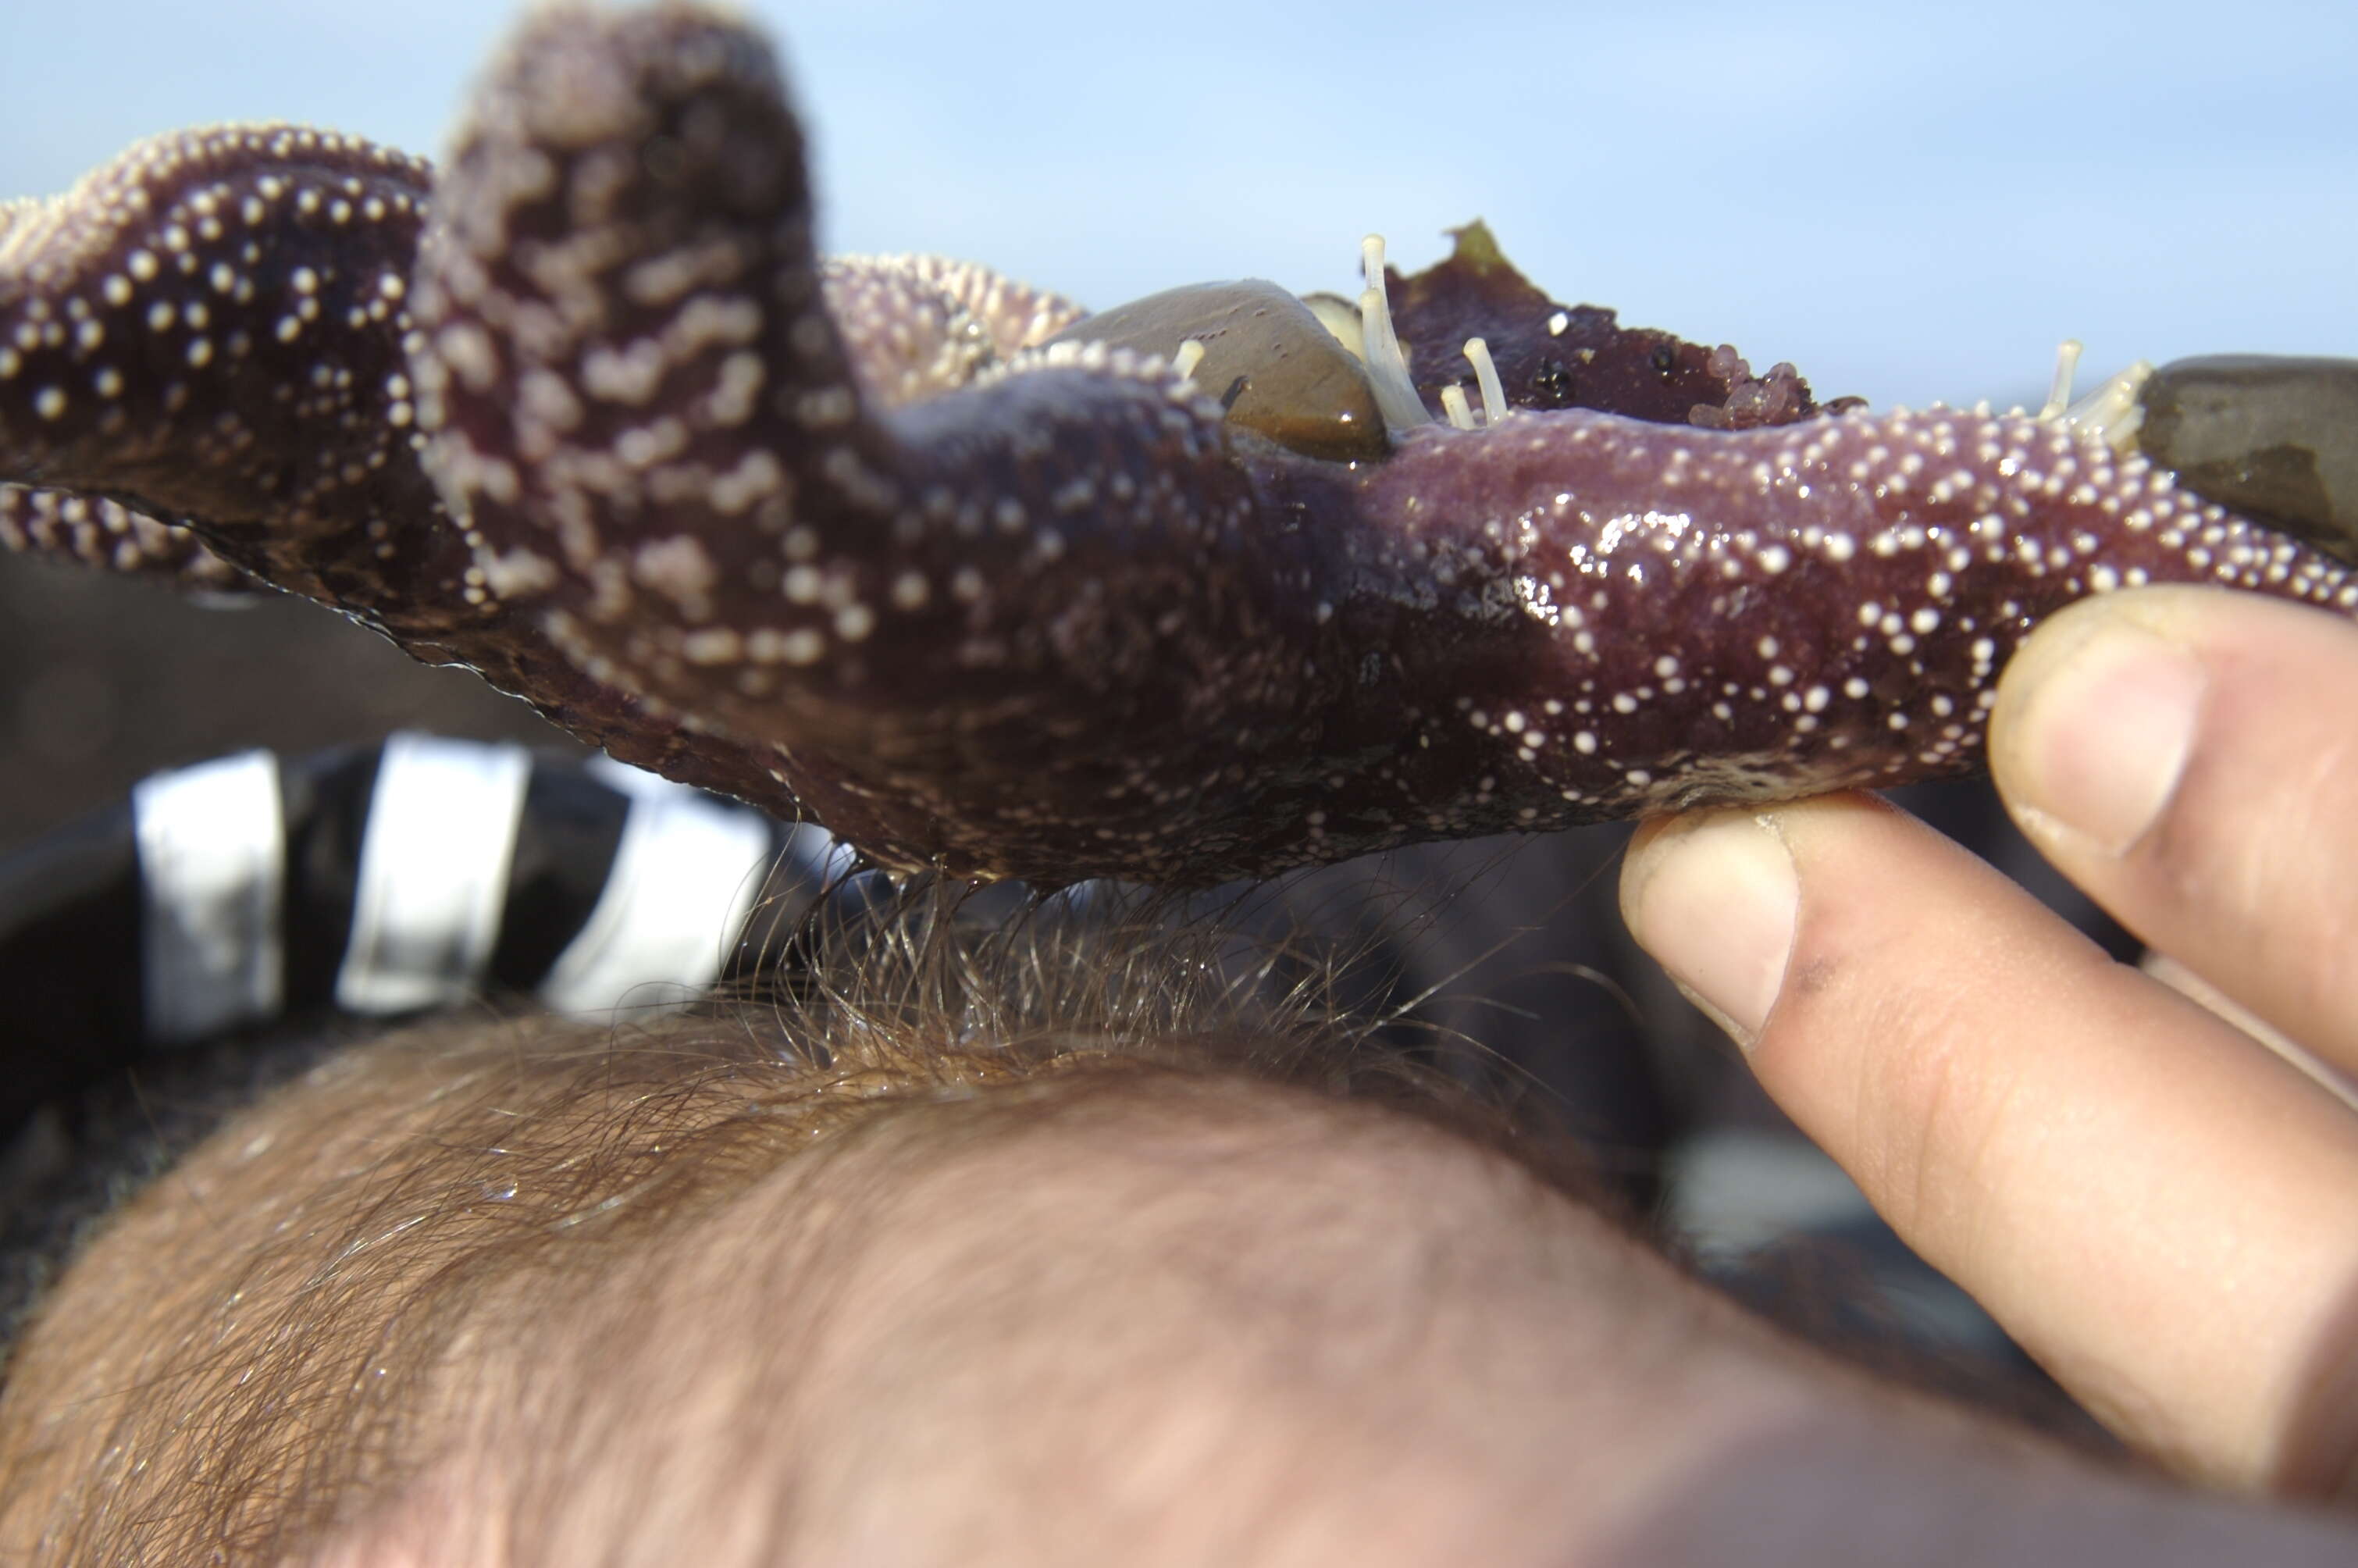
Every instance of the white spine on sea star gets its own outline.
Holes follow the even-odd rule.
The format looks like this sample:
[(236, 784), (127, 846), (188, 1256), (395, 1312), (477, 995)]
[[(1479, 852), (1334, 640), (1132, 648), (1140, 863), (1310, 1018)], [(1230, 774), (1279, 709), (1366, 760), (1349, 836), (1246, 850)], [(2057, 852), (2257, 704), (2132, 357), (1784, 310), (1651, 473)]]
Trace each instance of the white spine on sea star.
[(1415, 390), (1390, 315), (1385, 281), (1384, 241), (1380, 235), (1369, 234), (1361, 243), (1367, 286), (1359, 298), (1364, 361), (1379, 407), (1389, 427), (1398, 430), (1433, 422)]
[(2149, 361), (2138, 361), (2099, 384), (2093, 391), (2075, 402), (2071, 395), (2082, 345), (2078, 340), (2065, 340), (2060, 344), (2049, 397), (2034, 417), (2100, 440), (2122, 456), (2131, 452), (2145, 416), (2139, 394), (2156, 369)]
[(1453, 383), (1440, 390), (1440, 396), (1448, 423), (1457, 429), (1467, 430), (1494, 428), (1512, 412), (1486, 340), (1477, 337), (1467, 340), (1463, 351), (1474, 370), (1482, 400), (1482, 416), (1476, 420), (1462, 384)]
[(1461, 384), (1452, 383), (1441, 388), (1440, 397), (1447, 421), (1453, 427), (1463, 430), (1472, 430), (1477, 427), (1472, 414), (1468, 399)]
[(1468, 339), (1463, 351), (1474, 369), (1483, 405), (1483, 424), (1485, 427), (1496, 427), (1507, 417), (1510, 410), (1502, 382), (1486, 340), (1480, 337)]
[(2059, 344), (2049, 397), (2035, 417), (2044, 420), (2054, 420), (2070, 407), (2076, 370), (2083, 350), (2082, 342), (2068, 338)]
[(2104, 382), (2095, 390), (2065, 409), (2056, 422), (2081, 430), (2110, 446), (2116, 453), (2125, 454), (2133, 449), (2146, 414), (2140, 393), (2156, 370), (2151, 362), (2141, 360)]

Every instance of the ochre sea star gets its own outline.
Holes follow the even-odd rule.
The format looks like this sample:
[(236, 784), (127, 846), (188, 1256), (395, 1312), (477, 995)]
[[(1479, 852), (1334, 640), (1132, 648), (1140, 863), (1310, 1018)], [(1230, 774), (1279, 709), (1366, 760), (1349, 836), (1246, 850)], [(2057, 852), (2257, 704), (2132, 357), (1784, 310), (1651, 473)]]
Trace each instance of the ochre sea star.
[[(541, 12), (481, 88), (447, 168), (307, 129), (240, 127), (150, 142), (53, 202), (0, 208), (0, 539), (217, 584), (227, 564), (344, 610), (429, 661), (464, 663), (622, 759), (821, 822), (886, 864), (977, 876), (1210, 882), (1400, 844), (1925, 777), (1974, 765), (1996, 672), (2037, 621), (2072, 598), (2142, 581), (2220, 582), (2352, 610), (2358, 583), (2332, 556), (2185, 491), (2165, 468), (2070, 421), (1972, 412), (1821, 410), (1798, 377), (1547, 300), (1470, 230), (1449, 263), (1390, 287), (1341, 341), (1274, 290), (1227, 285), (1095, 328), (1074, 305), (977, 268), (930, 261), (817, 261), (800, 133), (762, 40), (693, 6)], [(1460, 343), (1487, 343), (1482, 417), (1453, 389)]]

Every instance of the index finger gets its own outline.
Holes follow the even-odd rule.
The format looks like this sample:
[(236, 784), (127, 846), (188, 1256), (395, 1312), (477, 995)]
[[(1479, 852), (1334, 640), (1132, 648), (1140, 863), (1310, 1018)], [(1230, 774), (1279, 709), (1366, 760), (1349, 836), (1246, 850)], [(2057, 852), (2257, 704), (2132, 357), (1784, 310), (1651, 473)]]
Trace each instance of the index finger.
[(1995, 871), (1901, 813), (1855, 795), (1727, 813), (1650, 825), (1631, 846), (1623, 904), (1638, 938), (1749, 1043), (1750, 1065), (1783, 1108), (1847, 1170), (1902, 1238), (1974, 1295), (2085, 1404), (2132, 1441), (2182, 1468), (2242, 1485), (2329, 1492), (2358, 1487), (2358, 1119), (2311, 1080), (2191, 1002), (2109, 957)]
[(2147, 589), (2082, 602), (2057, 615), (2029, 640), (2003, 676), (1990, 730), (1993, 773), (2019, 825), (2050, 860), (2151, 946), (2172, 957), (2276, 1029), (2344, 1070), (2358, 1069), (2358, 626), (2327, 613), (2214, 589)]

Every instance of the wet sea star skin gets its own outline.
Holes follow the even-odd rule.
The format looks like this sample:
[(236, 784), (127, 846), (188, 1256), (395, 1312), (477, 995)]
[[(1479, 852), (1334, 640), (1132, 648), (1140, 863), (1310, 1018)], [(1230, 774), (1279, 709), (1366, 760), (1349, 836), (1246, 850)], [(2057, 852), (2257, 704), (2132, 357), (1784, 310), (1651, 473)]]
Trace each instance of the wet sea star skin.
[[(763, 55), (734, 31), (663, 12), (543, 24), (495, 81), (440, 186), (450, 237), (421, 268), (426, 380), (440, 400), (439, 469), (509, 577), (548, 597), (559, 642), (592, 668), (731, 735), (775, 741), (817, 817), (892, 860), (941, 856), (958, 872), (1184, 878), (1259, 871), (1424, 838), (1554, 826), (1685, 803), (1916, 777), (1968, 764), (1993, 674), (2035, 619), (2073, 596), (2143, 578), (2214, 578), (2331, 600), (2345, 581), (2299, 546), (2175, 496), (2166, 477), (2050, 426), (1956, 416), (1849, 416), (1724, 433), (1573, 410), (1521, 413), (1494, 432), (1412, 431), (1386, 463), (1322, 464), (1252, 442), (1153, 364), (1031, 368), (881, 417), (816, 301), (797, 133)], [(1487, 311), (1500, 340), (1539, 340), (1552, 311), (1536, 292)], [(618, 150), (653, 144), (663, 175), (629, 178)], [(535, 377), (567, 384), (568, 400), (534, 396)], [(1404, 288), (1411, 322), (1440, 308)], [(593, 371), (644, 358), (639, 380)], [(1686, 415), (1692, 391), (1649, 413)]]
[(108, 571), (168, 579), (190, 590), (218, 593), (242, 593), (259, 590), (259, 584), (209, 550), (196, 535), (185, 527), (171, 525), (102, 496), (0, 484), (0, 549), (60, 557)]
[(472, 556), (418, 464), (414, 397), (403, 345), (409, 286), (431, 173), (423, 161), (332, 134), (287, 125), (232, 125), (145, 142), (56, 200), (0, 204), (0, 546), (59, 555), (110, 569), (168, 575), (194, 589), (236, 590), (256, 579), (318, 600), (388, 635), (426, 663), (464, 663), (621, 757), (709, 787), (744, 795), (774, 788), (765, 766), (717, 741), (687, 738), (622, 693), (591, 683), (556, 654), (532, 622), (484, 593)]
[[(104, 299), (123, 258), (0, 229), (0, 343), (31, 327), (43, 358), (0, 364), (0, 479), (109, 495), (195, 523), (228, 559), (371, 621), (427, 658), (463, 660), (627, 760), (816, 818), (888, 864), (1058, 883), (1090, 875), (1206, 882), (1405, 843), (1959, 771), (1973, 764), (1994, 674), (2036, 620), (2073, 597), (2141, 580), (2222, 581), (2351, 609), (2358, 588), (2326, 557), (2178, 491), (2167, 473), (2054, 425), (1951, 412), (1823, 415), (1787, 366), (1757, 379), (1732, 354), (1614, 328), (1607, 312), (1555, 306), (1473, 241), (1431, 274), (1392, 281), (1402, 337), (1429, 395), (1470, 327), (1489, 337), (1518, 412), (1493, 430), (1410, 429), (1381, 463), (1325, 463), (1260, 441), (1161, 360), (1066, 344), (1036, 351), (1077, 308), (979, 269), (936, 262), (817, 262), (798, 130), (761, 40), (703, 12), (544, 12), (491, 77), (434, 192), (435, 236), (408, 270), (423, 167), (366, 149), (253, 146), (205, 173), (134, 180), (155, 210), (315, 165), (321, 196), (377, 178), (407, 193), (399, 222), (330, 232), (280, 220), (205, 248), (175, 287), (209, 287), (217, 259), (233, 275), (212, 308), (250, 342), (235, 384), (190, 382), (181, 337), (103, 334), (146, 353), (113, 405), (82, 396), (99, 360), (73, 357), (73, 300)], [(266, 344), (292, 304), (295, 255), (341, 289), (278, 365)], [(287, 406), (330, 361), (352, 374), (300, 419)], [(408, 416), (432, 432), (427, 488)], [(223, 443), (222, 414), (254, 439)]]
[[(390, 573), (414, 574), (419, 556), (440, 548), (434, 498), (406, 457), (413, 419), (396, 325), (426, 200), (427, 168), (416, 160), (332, 135), (279, 126), (232, 127), (147, 143), (51, 203), (20, 203), (0, 212), (1, 279), (0, 386), (7, 387), (8, 478), (59, 490), (135, 496), (167, 518), (204, 518), (217, 546), (273, 581), (332, 601)], [(462, 601), (434, 607), (446, 619), (462, 613)]]
[(1081, 306), (1060, 296), (1017, 282), (987, 268), (932, 256), (849, 256), (819, 262), (821, 292), (864, 393), (878, 407), (896, 408), (960, 389), (1025, 349), (1042, 343), (1088, 314)]
[[(1664, 331), (1621, 327), (1614, 311), (1595, 307), (1558, 305), (1505, 259), (1486, 225), (1477, 222), (1455, 232), (1451, 256), (1413, 277), (1392, 276), (1388, 293), (1398, 336), (1410, 348), (1416, 387), (1429, 406), (1437, 406), (1442, 388), (1466, 373), (1461, 348), (1470, 338), (1482, 337), (1494, 358), (1510, 405), (1520, 409), (1543, 410), (1585, 407), (1650, 422), (1725, 429), (1788, 423), (1819, 412), (1807, 384), (1786, 363), (1756, 379), (1735, 351), (1685, 342)], [(1856, 406), (1857, 399), (1842, 399), (1833, 407)]]
[[(1465, 433), (1433, 431), (1368, 478), (1361, 506), (1391, 519), (1363, 573), (1380, 606), (1405, 582), (1455, 578), (1465, 666), (1435, 669), (1419, 698), (1479, 739), (1496, 770), (1472, 790), (1523, 810), (1553, 789), (1575, 820), (1898, 782), (1958, 771), (1976, 761), (1997, 671), (2040, 617), (2086, 594), (2153, 581), (2215, 581), (2351, 611), (2358, 591), (2348, 568), (2179, 490), (2166, 472), (2047, 422), (1935, 408), (1721, 434), (1677, 431), (1576, 412), (1514, 421), (1464, 456)], [(1355, 638), (1413, 634), (1383, 609)], [(1518, 629), (1486, 641), (1472, 633), (1486, 613)], [(1415, 756), (1461, 750), (1427, 730)], [(1405, 619), (1415, 629), (1442, 619), (1419, 610)], [(1505, 583), (1512, 601), (1485, 606)]]

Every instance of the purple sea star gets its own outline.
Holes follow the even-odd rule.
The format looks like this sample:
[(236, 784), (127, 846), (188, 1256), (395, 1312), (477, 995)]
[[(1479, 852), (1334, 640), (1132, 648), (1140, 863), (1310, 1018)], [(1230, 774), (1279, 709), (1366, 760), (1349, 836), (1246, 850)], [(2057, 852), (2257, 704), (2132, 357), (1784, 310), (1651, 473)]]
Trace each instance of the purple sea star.
[[(2358, 584), (2338, 560), (2182, 490), (2164, 468), (2071, 422), (1985, 413), (1821, 410), (1798, 377), (1547, 300), (1469, 230), (1454, 258), (1371, 305), (1354, 355), (1304, 308), (1239, 285), (1195, 292), (1142, 327), (1093, 327), (1076, 306), (971, 266), (815, 258), (801, 135), (762, 40), (708, 12), (542, 12), (482, 87), (448, 168), (293, 127), (233, 128), (148, 143), (52, 203), (0, 209), (0, 540), (201, 578), (233, 568), (338, 607), (432, 662), (462, 662), (623, 759), (820, 821), (888, 865), (1059, 882), (1091, 875), (1202, 883), (1405, 843), (1919, 778), (1973, 766), (1995, 674), (2029, 627), (2070, 599), (2145, 580), (2221, 582), (2352, 610)], [(1448, 369), (1470, 337), (1486, 413), (1476, 421)], [(103, 510), (80, 534), (58, 526), (70, 493)]]

